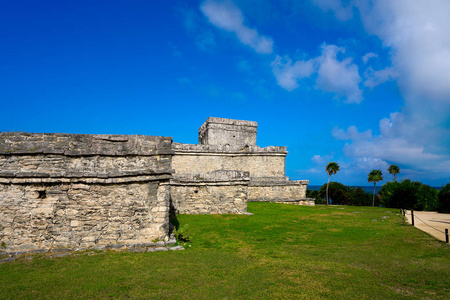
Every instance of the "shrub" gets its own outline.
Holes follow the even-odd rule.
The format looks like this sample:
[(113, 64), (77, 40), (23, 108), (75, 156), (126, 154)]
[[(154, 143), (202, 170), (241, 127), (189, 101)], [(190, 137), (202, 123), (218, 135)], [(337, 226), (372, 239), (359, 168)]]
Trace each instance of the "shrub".
[(438, 200), (437, 211), (441, 213), (450, 213), (450, 183), (447, 184), (447, 185), (442, 188), (438, 195)]
[(438, 203), (438, 192), (436, 189), (417, 181), (412, 182), (412, 181), (408, 179), (400, 182), (389, 182), (383, 185), (379, 193), (381, 200), (381, 204), (386, 207), (395, 208), (401, 208), (419, 210), (432, 211), (437, 209)]
[[(329, 196), (332, 204), (343, 205), (366, 206), (372, 205), (372, 196), (370, 193), (366, 193), (361, 187), (346, 186), (343, 184), (336, 182), (330, 182), (329, 189)], [(306, 193), (307, 198), (315, 198), (317, 204), (326, 204), (326, 183), (317, 190), (312, 191), (307, 189)]]
[(311, 190), (307, 189), (306, 192), (306, 197), (309, 198), (314, 198), (316, 204), (326, 204), (326, 200), (322, 197), (321, 198), (320, 194), (318, 190)]
[[(329, 185), (329, 197), (330, 201), (332, 204), (343, 205), (348, 205), (350, 201), (350, 196), (347, 191), (347, 186), (337, 182), (330, 182)], [(326, 190), (327, 184), (323, 184), (320, 189), (319, 194), (322, 198), (326, 198)]]
[[(350, 201), (349, 205), (360, 206), (371, 206), (372, 204), (372, 198), (371, 194), (366, 192), (360, 187), (348, 187), (349, 192), (350, 196)], [(378, 197), (376, 197), (376, 203), (378, 206), (377, 201), (378, 203)]]
[(190, 225), (186, 224), (185, 225), (180, 227), (174, 231), (174, 235), (178, 243), (183, 242), (190, 242), (191, 240), (190, 236), (189, 238), (190, 233), (189, 226)]

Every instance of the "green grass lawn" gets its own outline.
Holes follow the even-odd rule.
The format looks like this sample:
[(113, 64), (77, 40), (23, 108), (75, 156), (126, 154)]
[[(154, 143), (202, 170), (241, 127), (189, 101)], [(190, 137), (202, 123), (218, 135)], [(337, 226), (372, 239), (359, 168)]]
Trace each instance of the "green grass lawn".
[(253, 216), (233, 215), (179, 215), (178, 219), (181, 225), (189, 224), (189, 236), (193, 240), (185, 245), (186, 251), (147, 253), (122, 253), (110, 252), (88, 256), (82, 255), (52, 259), (37, 257), (32, 260), (23, 259), (0, 265), (0, 299), (123, 298), (160, 299), (220, 299), (253, 298), (270, 299), (274, 298), (389, 299), (450, 299), (450, 247), (409, 225), (405, 224), (398, 210), (366, 207), (330, 206), (309, 207), (264, 203), (249, 203), (248, 210)]

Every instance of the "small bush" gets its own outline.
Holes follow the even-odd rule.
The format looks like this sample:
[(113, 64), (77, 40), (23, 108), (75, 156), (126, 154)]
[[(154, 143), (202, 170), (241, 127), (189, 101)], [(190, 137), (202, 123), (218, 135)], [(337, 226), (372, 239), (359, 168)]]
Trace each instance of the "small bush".
[(447, 184), (447, 185), (442, 188), (438, 195), (438, 200), (437, 211), (441, 213), (450, 213), (450, 183)]
[(322, 197), (321, 198), (320, 194), (318, 190), (311, 190), (307, 189), (306, 192), (306, 197), (309, 198), (314, 198), (316, 204), (326, 204), (326, 200)]
[(433, 211), (437, 209), (438, 205), (438, 190), (420, 182), (407, 179), (400, 182), (389, 182), (383, 185), (379, 193), (381, 200), (381, 204), (386, 207), (412, 209), (422, 211)]
[[(368, 206), (372, 206), (372, 197), (370, 193), (366, 193), (361, 187), (346, 186), (343, 184), (336, 182), (330, 182), (329, 187), (329, 196), (332, 204), (343, 205)], [(320, 191), (314, 191), (310, 192), (311, 197), (316, 196), (316, 198), (316, 203), (322, 203), (326, 204), (326, 189), (327, 183), (321, 186)], [(320, 199), (320, 202), (317, 201), (317, 199)]]
[(178, 243), (179, 242), (187, 242), (191, 241), (190, 237), (189, 236), (189, 224), (185, 224), (177, 229), (173, 232)]

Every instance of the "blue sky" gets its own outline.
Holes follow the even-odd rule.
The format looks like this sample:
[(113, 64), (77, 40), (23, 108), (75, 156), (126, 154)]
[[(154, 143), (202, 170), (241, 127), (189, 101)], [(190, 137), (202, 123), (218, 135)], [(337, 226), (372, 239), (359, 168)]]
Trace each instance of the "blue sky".
[(172, 136), (176, 142), (197, 143), (197, 129), (209, 116), (258, 121), (258, 146), (288, 146), (286, 175), (293, 179), (309, 179), (312, 186), (326, 183), (325, 165), (331, 161), (337, 161), (342, 169), (332, 179), (348, 185), (367, 185), (367, 174), (373, 169), (383, 170), (385, 181), (392, 180), (386, 169), (391, 164), (398, 164), (401, 170), (399, 178), (417, 180), (437, 187), (450, 181), (450, 18), (450, 2), (445, 0), (349, 1), (330, 0), (278, 1), (237, 0), (233, 1), (31, 1), (13, 0), (0, 3), (0, 98), (3, 113), (0, 119), (0, 131), (49, 132), (115, 134), (138, 134)]

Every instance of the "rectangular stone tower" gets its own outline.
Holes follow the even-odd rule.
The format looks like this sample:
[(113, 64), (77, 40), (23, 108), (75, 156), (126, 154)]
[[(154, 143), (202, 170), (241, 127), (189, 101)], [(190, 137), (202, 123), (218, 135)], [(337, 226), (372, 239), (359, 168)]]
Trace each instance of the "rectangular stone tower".
[(209, 117), (199, 129), (198, 134), (199, 144), (206, 145), (226, 145), (247, 146), (256, 145), (257, 126), (257, 122), (249, 121), (237, 120), (221, 118)]

